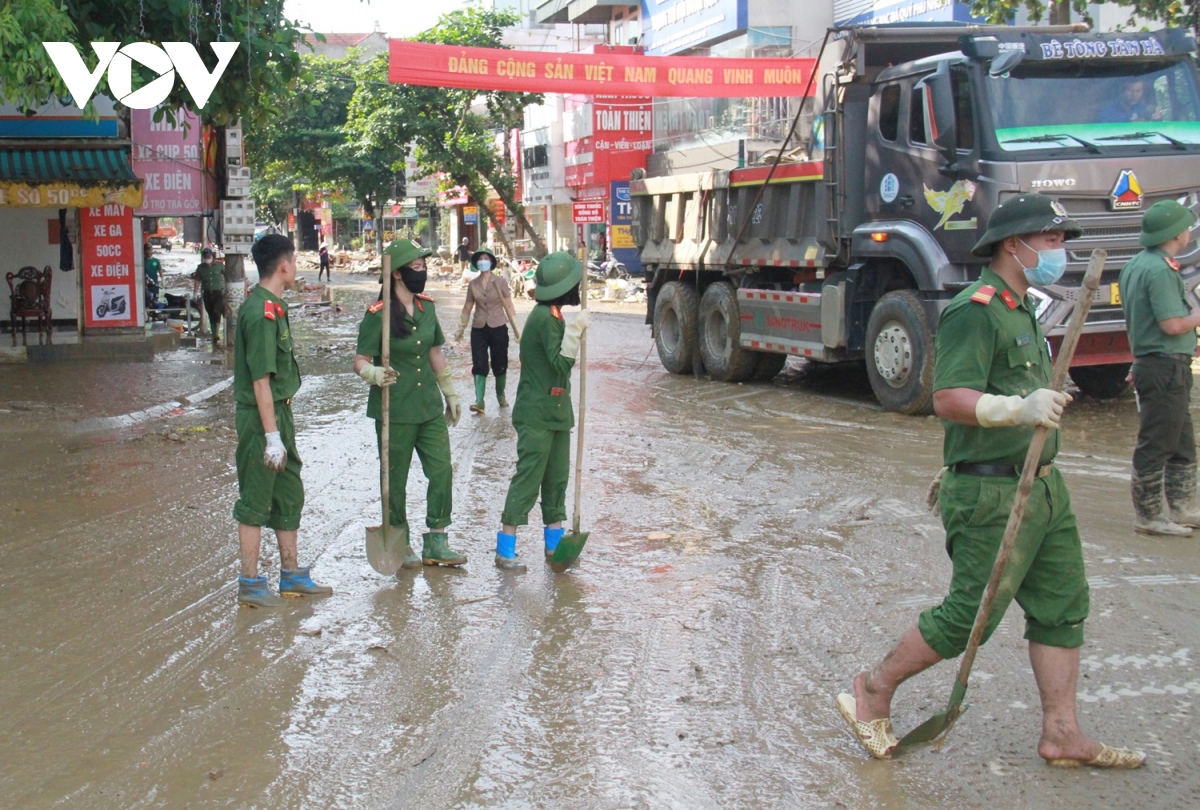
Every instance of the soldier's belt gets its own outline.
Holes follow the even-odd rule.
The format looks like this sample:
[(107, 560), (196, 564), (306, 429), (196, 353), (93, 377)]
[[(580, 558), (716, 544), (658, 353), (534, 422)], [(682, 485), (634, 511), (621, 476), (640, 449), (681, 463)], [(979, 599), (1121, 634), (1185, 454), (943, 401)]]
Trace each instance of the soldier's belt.
[[(1011, 465), (982, 464), (968, 463), (959, 463), (952, 467), (953, 471), (960, 474), (994, 477), (1005, 477), (1020, 478), (1021, 468)], [(1039, 467), (1036, 473), (1036, 478), (1046, 478), (1052, 471), (1054, 464), (1050, 463)]]

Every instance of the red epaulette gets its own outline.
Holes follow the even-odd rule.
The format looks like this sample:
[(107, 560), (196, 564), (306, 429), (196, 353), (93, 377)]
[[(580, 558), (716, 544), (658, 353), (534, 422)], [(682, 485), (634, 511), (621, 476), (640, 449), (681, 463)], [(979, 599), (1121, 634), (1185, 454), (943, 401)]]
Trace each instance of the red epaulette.
[(431, 302), (436, 303), (436, 300), (431, 296), (427, 294), (423, 293), (419, 293), (414, 297), (421, 299)]
[(989, 285), (982, 285), (970, 298), (971, 301), (977, 303), (986, 305), (989, 304), (996, 292), (996, 287)]
[(1174, 271), (1179, 272), (1181, 268), (1177, 261), (1173, 258), (1167, 257), (1165, 260), (1166, 262)]
[(268, 301), (264, 301), (264, 317), (272, 321), (276, 320), (276, 314), (272, 302)]
[(370, 313), (374, 313), (378, 312), (383, 309), (384, 303), (382, 300), (379, 300), (374, 303), (368, 307), (367, 311)]
[(558, 306), (551, 306), (550, 309), (552, 316), (559, 320), (564, 320), (561, 310)]
[(1015, 310), (1019, 305), (1019, 304), (1015, 296), (1009, 290), (1005, 289), (1000, 294), (1001, 298), (1010, 310)]

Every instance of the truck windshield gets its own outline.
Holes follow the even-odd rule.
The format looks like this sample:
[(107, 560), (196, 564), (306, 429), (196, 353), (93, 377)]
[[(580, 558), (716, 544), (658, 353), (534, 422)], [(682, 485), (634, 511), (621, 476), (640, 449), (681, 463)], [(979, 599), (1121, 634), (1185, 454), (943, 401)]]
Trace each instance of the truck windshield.
[(1007, 152), (1055, 149), (1076, 149), (1097, 152), (1120, 146), (1152, 146), (1168, 150), (1200, 145), (1200, 106), (1193, 69), (1189, 61), (1181, 59), (1172, 63), (1066, 63), (1024, 62), (1005, 77), (986, 78), (998, 143)]

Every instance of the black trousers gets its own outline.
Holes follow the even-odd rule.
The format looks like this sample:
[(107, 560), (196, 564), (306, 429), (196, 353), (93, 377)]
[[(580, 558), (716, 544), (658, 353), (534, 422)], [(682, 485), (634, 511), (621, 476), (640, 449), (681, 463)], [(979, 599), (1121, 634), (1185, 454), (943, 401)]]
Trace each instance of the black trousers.
[(473, 364), (471, 373), (475, 376), (488, 376), (488, 361), (490, 352), (492, 374), (498, 377), (506, 375), (508, 364), (509, 333), (507, 324), (496, 327), (471, 328), (471, 344)]
[(218, 330), (224, 311), (224, 291), (220, 290), (209, 291), (205, 289), (202, 293), (203, 306), (208, 315), (211, 333), (214, 338), (219, 337)]
[(1193, 381), (1190, 361), (1158, 355), (1136, 357), (1133, 367), (1134, 382), (1140, 406), (1138, 439), (1133, 458), (1134, 474), (1145, 475), (1161, 472), (1169, 463), (1174, 466), (1195, 464), (1197, 459), (1192, 420), (1189, 409)]

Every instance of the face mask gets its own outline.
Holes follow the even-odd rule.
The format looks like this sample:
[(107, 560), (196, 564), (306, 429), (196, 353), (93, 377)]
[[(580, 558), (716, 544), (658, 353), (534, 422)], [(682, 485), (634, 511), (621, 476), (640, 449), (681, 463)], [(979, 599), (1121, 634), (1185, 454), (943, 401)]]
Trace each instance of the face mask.
[(489, 272), (492, 268), (492, 263), (490, 259), (486, 258), (482, 258), (477, 261), (476, 266), (480, 272)]
[[(1067, 262), (1067, 257), (1065, 248), (1038, 250), (1038, 264), (1032, 268), (1026, 268), (1014, 254), (1012, 254), (1022, 268), (1027, 280), (1031, 285), (1046, 286), (1056, 283), (1064, 274)], [(1021, 244), (1032, 250), (1033, 249), (1021, 240)]]
[(406, 267), (400, 270), (401, 279), (407, 289), (414, 294), (418, 294), (422, 293), (426, 285), (427, 275), (427, 271), (416, 271), (410, 268)]

